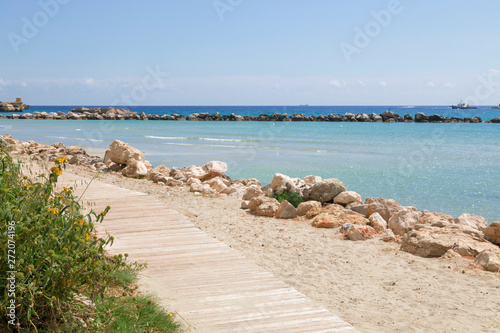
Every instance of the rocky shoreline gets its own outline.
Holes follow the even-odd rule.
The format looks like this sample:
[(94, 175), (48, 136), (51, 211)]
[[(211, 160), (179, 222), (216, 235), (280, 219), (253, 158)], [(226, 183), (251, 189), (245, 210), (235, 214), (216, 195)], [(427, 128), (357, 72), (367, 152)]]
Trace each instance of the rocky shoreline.
[[(8, 115), (5, 117), (0, 115), (0, 119), (4, 118), (11, 119), (44, 119), (67, 120), (154, 120), (177, 121), (269, 121), (276, 122), (280, 121), (307, 122), (400, 122), (410, 123), (412, 122), (419, 123), (481, 123), (484, 121), (478, 116), (470, 118), (446, 117), (439, 115), (428, 116), (422, 113), (418, 113), (413, 116), (409, 114), (402, 116), (393, 112), (388, 110), (378, 115), (374, 113), (370, 114), (357, 114), (347, 113), (343, 115), (335, 114), (312, 116), (296, 113), (292, 115), (275, 113), (271, 115), (261, 114), (258, 116), (242, 116), (233, 113), (229, 115), (202, 113), (196, 113), (186, 116), (178, 114), (167, 115), (158, 115), (133, 112), (127, 109), (109, 108), (87, 108), (81, 107), (72, 110), (67, 113), (61, 111), (48, 113), (46, 112), (38, 112)], [(496, 123), (500, 123), (500, 118), (496, 118), (486, 122)]]
[[(466, 214), (456, 217), (436, 212), (420, 211), (415, 207), (401, 205), (392, 199), (376, 198), (367, 198), (363, 201), (360, 194), (347, 190), (344, 184), (338, 179), (323, 179), (318, 176), (308, 176), (303, 179), (293, 178), (277, 173), (270, 184), (263, 186), (256, 178), (232, 180), (227, 174), (227, 163), (212, 160), (203, 166), (189, 166), (181, 168), (170, 168), (162, 165), (154, 167), (145, 159), (143, 153), (123, 142), (115, 140), (110, 146), (104, 157), (88, 155), (83, 149), (74, 146), (66, 147), (62, 142), (48, 146), (33, 141), (21, 142), (8, 135), (0, 136), (0, 146), (12, 148), (13, 153), (28, 155), (35, 159), (51, 161), (60, 156), (65, 156), (70, 164), (85, 166), (90, 170), (122, 175), (129, 178), (147, 179), (160, 186), (179, 188), (192, 193), (209, 197), (231, 197), (240, 200), (241, 208), (256, 216), (280, 219), (292, 219), (306, 222), (315, 228), (337, 229), (340, 235), (346, 239), (360, 241), (377, 238), (386, 242), (394, 242), (400, 244), (400, 250), (422, 257), (462, 257), (470, 259), (477, 265), (489, 271), (500, 272), (500, 222), (494, 222), (489, 225), (485, 219), (480, 216)], [(296, 193), (303, 202), (293, 205), (287, 200), (277, 200), (275, 195)]]
[(0, 100), (0, 112), (22, 112), (25, 110), (29, 109), (29, 105), (25, 105), (20, 97), (16, 97), (16, 102), (1, 102)]

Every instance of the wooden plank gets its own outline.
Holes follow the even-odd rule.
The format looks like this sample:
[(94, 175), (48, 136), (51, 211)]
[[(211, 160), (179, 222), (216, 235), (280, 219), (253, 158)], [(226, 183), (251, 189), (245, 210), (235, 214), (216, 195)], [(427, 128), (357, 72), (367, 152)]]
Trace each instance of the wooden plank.
[[(99, 211), (110, 205), (111, 209), (101, 225), (97, 226), (98, 235), (102, 237), (108, 232), (114, 236), (115, 242), (108, 250), (111, 254), (128, 253), (131, 259), (148, 263), (148, 268), (139, 275), (139, 286), (156, 294), (161, 304), (178, 312), (187, 323), (186, 332), (274, 332), (299, 333), (357, 332), (354, 328), (296, 290), (255, 264), (227, 245), (209, 236), (195, 226), (184, 216), (175, 211), (168, 209), (158, 200), (143, 193), (127, 190), (95, 180), (91, 180), (66, 172), (59, 180), (59, 186), (75, 186), (77, 194), (85, 193), (81, 201), (85, 209)], [(31, 170), (34, 174), (39, 168), (31, 166)]]

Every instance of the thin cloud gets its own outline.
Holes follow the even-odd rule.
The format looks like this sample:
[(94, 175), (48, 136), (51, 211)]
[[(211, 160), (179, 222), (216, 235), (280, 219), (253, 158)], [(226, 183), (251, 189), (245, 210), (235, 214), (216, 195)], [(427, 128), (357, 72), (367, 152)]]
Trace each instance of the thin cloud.
[(380, 81), (379, 84), (380, 86), (386, 88), (388, 85), (386, 81)]
[(340, 82), (342, 81), (336, 79), (329, 81), (329, 85), (334, 86), (340, 88), (342, 88), (345, 84), (345, 82), (344, 81)]
[(432, 88), (435, 87), (435, 83), (433, 81), (429, 81), (428, 83), (427, 81), (426, 87)]
[(456, 85), (457, 84), (452, 82), (448, 82), (444, 84), (444, 87), (449, 88), (454, 88)]

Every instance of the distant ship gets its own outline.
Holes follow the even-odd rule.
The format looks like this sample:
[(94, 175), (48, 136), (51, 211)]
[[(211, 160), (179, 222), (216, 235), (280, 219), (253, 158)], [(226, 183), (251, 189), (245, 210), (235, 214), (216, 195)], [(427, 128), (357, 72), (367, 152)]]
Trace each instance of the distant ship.
[(477, 107), (471, 106), (468, 104), (466, 106), (466, 104), (462, 102), (456, 105), (452, 105), (451, 108), (454, 109), (477, 109)]
[(299, 107), (307, 107), (310, 105), (306, 104), (304, 105), (299, 105)]
[(499, 106), (492, 107), (492, 109), (500, 109), (500, 103)]

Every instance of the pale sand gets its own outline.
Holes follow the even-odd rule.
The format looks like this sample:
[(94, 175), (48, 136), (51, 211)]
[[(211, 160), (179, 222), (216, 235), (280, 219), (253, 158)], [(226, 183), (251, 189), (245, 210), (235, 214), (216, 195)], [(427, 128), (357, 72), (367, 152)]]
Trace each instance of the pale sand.
[[(112, 184), (150, 194), (160, 199), (165, 205), (186, 215), (201, 229), (234, 248), (281, 279), (363, 332), (500, 332), (500, 275), (471, 268), (471, 261), (463, 258), (446, 259), (442, 258), (436, 259), (421, 258), (398, 250), (399, 244), (374, 240), (355, 242), (342, 239), (337, 229), (316, 229), (301, 221), (276, 219), (256, 217), (239, 208), (241, 201), (230, 198), (204, 198), (185, 191), (158, 185), (146, 180), (128, 179), (118, 175), (102, 174), (99, 180)], [(70, 171), (89, 176), (94, 173), (83, 167), (69, 166)]]

